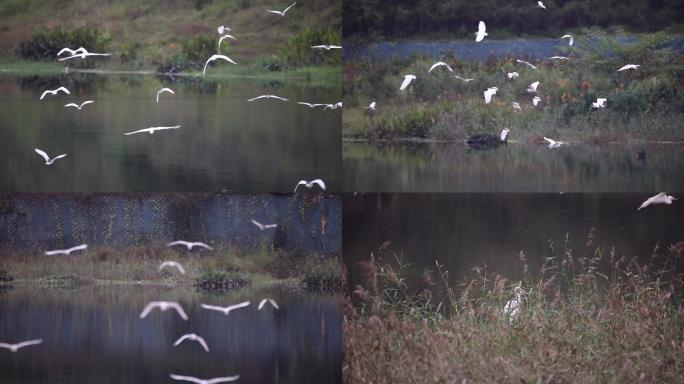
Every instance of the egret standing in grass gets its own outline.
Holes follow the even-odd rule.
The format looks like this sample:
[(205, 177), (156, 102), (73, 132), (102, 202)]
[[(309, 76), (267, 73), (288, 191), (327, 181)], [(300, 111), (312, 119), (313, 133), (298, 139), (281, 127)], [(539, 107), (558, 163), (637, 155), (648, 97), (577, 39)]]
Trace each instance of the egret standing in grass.
[(238, 64), (230, 58), (224, 55), (217, 54), (213, 54), (205, 63), (204, 68), (202, 74), (203, 77), (205, 75), (208, 64), (213, 61), (218, 59), (222, 60), (227, 61), (233, 64)]
[(507, 143), (507, 138), (510, 131), (510, 129), (509, 128), (505, 128), (501, 131), (500, 136), (500, 141), (506, 143)]
[(537, 106), (541, 100), (542, 99), (538, 96), (534, 96), (532, 100), (533, 106)]
[(509, 322), (513, 322), (519, 314), (522, 301), (522, 297), (524, 293), (519, 283), (513, 288), (514, 298), (508, 301), (505, 305), (503, 309), (503, 316), (509, 320)]
[(605, 108), (606, 105), (605, 104), (607, 100), (606, 98), (597, 98), (595, 102), (592, 103), (592, 107), (596, 109), (603, 108)]
[(515, 79), (519, 77), (519, 73), (517, 72), (508, 72), (507, 75), (509, 79)]
[(492, 96), (496, 94), (498, 90), (498, 88), (496, 87), (491, 87), (489, 88), (483, 92), (486, 104), (489, 104), (491, 101)]
[(534, 81), (536, 82), (531, 83), (527, 90), (527, 92), (533, 93), (537, 93), (537, 87), (538, 87), (540, 83), (539, 81)]
[(668, 195), (664, 192), (660, 192), (660, 193), (654, 196), (649, 198), (640, 205), (637, 210), (640, 210), (649, 206), (653, 204), (662, 204), (671, 205), (674, 200), (678, 200), (674, 196)]

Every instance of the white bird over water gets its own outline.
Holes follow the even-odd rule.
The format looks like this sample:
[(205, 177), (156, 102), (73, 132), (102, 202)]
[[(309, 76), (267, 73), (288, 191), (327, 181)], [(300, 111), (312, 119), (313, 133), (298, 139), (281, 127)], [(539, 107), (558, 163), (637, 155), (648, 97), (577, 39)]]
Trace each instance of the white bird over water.
[(297, 184), (294, 190), (294, 192), (296, 192), (299, 186), (302, 185), (309, 189), (313, 187), (314, 185), (318, 185), (322, 190), (325, 190), (326, 188), (324, 181), (321, 179), (313, 179), (315, 180), (308, 181), (304, 180), (300, 180)]
[(192, 248), (197, 247), (204, 248), (208, 250), (213, 250), (213, 247), (210, 246), (205, 243), (201, 242), (190, 242), (179, 240), (178, 241), (174, 241), (166, 244), (168, 246), (166, 247), (171, 247), (179, 245), (185, 246), (188, 250), (192, 250)]
[(519, 73), (517, 72), (508, 72), (507, 75), (509, 79), (515, 79), (519, 77)]
[(5, 343), (0, 343), (0, 348), (4, 348), (9, 350), (14, 353), (16, 353), (19, 349), (33, 345), (41, 344), (44, 341), (41, 339), (32, 339), (34, 340), (29, 340), (21, 342), (15, 344)]
[(176, 302), (162, 301), (153, 301), (149, 302), (140, 314), (139, 317), (141, 319), (145, 318), (153, 309), (157, 308), (162, 311), (165, 311), (171, 309), (175, 310), (178, 315), (184, 320), (188, 321), (188, 316), (180, 305), (180, 304)]
[(538, 81), (531, 83), (527, 90), (527, 92), (537, 93), (537, 87), (539, 86), (540, 82)]
[(431, 66), (428, 72), (432, 72), (435, 68), (443, 66), (444, 67), (448, 70), (448, 71), (453, 72), (453, 69), (446, 63), (440, 61), (438, 62), (437, 62)]
[(82, 108), (84, 106), (91, 103), (95, 103), (94, 102), (93, 100), (87, 100), (83, 102), (80, 105), (75, 103), (69, 103), (64, 106), (67, 107), (72, 107), (76, 108), (80, 111)]
[(457, 75), (455, 75), (454, 78), (461, 80), (464, 82), (469, 82), (475, 80), (472, 78), (464, 78)]
[(565, 39), (565, 38), (569, 39), (569, 46), (572, 46), (574, 43), (574, 39), (572, 35), (568, 34), (561, 36), (561, 39)]
[(498, 90), (498, 88), (496, 87), (491, 87), (489, 88), (483, 92), (485, 101), (488, 105), (490, 103), (492, 96), (496, 94)]
[(373, 101), (368, 105), (370, 106), (364, 107), (364, 109), (368, 109), (369, 111), (374, 112), (376, 109), (376, 103), (377, 102)]
[(181, 127), (180, 125), (176, 125), (178, 126), (158, 127), (151, 127), (135, 131), (129, 132), (124, 133), (124, 135), (131, 135), (139, 133), (145, 133), (154, 134), (155, 131), (167, 130), (172, 129), (177, 129)]
[(271, 306), (275, 308), (275, 309), (279, 309), (279, 307), (276, 302), (272, 299), (268, 298), (265, 298), (261, 300), (258, 306), (258, 310), (260, 311), (264, 306), (267, 302), (271, 304)]
[(406, 89), (412, 81), (416, 79), (416, 75), (412, 75), (408, 74), (410, 75), (404, 75), (404, 79), (400, 87), (400, 91), (402, 91)]
[(249, 99), (247, 100), (250, 102), (259, 99), (266, 98), (270, 98), (277, 99), (283, 101), (288, 101), (288, 99), (286, 98), (281, 97), (273, 95), (267, 94), (268, 95), (263, 95)]
[(229, 34), (225, 34), (227, 35), (224, 35), (219, 38), (218, 45), (217, 49), (220, 49), (222, 41), (226, 39), (226, 38), (230, 38), (230, 39), (238, 41), (237, 40), (234, 36), (233, 36)]
[(513, 291), (515, 296), (515, 297), (506, 303), (503, 309), (503, 316), (507, 318), (511, 322), (517, 317), (519, 313), (522, 300), (522, 296), (524, 292), (519, 284), (514, 287)]
[(165, 261), (160, 264), (158, 271), (162, 271), (164, 268), (169, 267), (176, 268), (181, 274), (185, 274), (186, 272), (182, 265), (178, 262), (174, 261)]
[(481, 42), (484, 38), (484, 37), (488, 35), (486, 32), (486, 27), (484, 21), (479, 21), (478, 26), (478, 31), (475, 33), (476, 37), (476, 42)]
[(65, 255), (69, 255), (73, 252), (74, 252), (87, 249), (87, 244), (80, 244), (82, 245), (75, 246), (68, 249), (58, 250), (54, 250), (45, 252), (44, 254), (49, 256), (62, 254)]
[(297, 3), (295, 2), (289, 6), (282, 11), (268, 10), (266, 11), (268, 12), (281, 15), (281, 16), (285, 16), (285, 13)]
[(542, 1), (537, 1), (537, 7), (542, 9), (546, 9), (546, 8)]
[(511, 129), (505, 128), (501, 131), (500, 136), (500, 141), (505, 142), (507, 141), (507, 137)]
[(67, 47), (59, 51), (57, 54), (58, 57), (65, 53), (67, 53), (72, 56), (73, 56), (80, 53), (87, 53), (88, 51), (83, 47), (79, 47), (78, 49), (74, 50), (71, 49)]
[(67, 94), (70, 94), (70, 92), (67, 88), (63, 87), (60, 87), (54, 90), (48, 90), (44, 91), (40, 97), (40, 100), (43, 100), (45, 96), (49, 94), (54, 96), (55, 95), (59, 92), (63, 92)]
[(516, 59), (516, 62), (519, 63), (524, 64), (530, 67), (531, 68), (536, 70), (538, 68), (529, 62), (518, 59)]
[(336, 49), (342, 49), (342, 46), (336, 45), (317, 45), (313, 46), (310, 46), (311, 48), (316, 49), (323, 49), (327, 50)]
[(592, 103), (592, 107), (595, 108), (605, 108), (606, 105), (605, 104), (607, 100), (607, 98), (597, 98), (595, 102)]
[(230, 376), (226, 377), (220, 377), (209, 379), (201, 379), (194, 377), (188, 376), (178, 375), (171, 373), (170, 378), (181, 381), (186, 381), (193, 382), (199, 384), (216, 384), (220, 383), (231, 382), (239, 379), (239, 375)]
[(543, 137), (544, 140), (549, 143), (548, 148), (557, 148), (562, 146), (563, 145), (567, 145), (570, 143), (563, 141), (556, 141), (552, 139), (545, 137)]
[(177, 340), (175, 341), (174, 346), (175, 347), (181, 344), (183, 341), (188, 340), (195, 341), (199, 343), (207, 353), (208, 352), (210, 351), (205, 339), (198, 335), (193, 333), (189, 333), (191, 334), (186, 334), (182, 336)]
[(44, 164), (48, 165), (52, 165), (57, 159), (63, 158), (67, 156), (67, 154), (62, 154), (57, 156), (53, 158), (50, 158), (47, 153), (42, 150), (38, 148), (35, 148), (34, 151), (38, 154), (44, 159), (46, 163)]
[(217, 31), (219, 35), (223, 35), (225, 33), (223, 32), (232, 31), (232, 29), (227, 26), (224, 26), (222, 25), (217, 28)]
[(161, 89), (157, 91), (156, 96), (156, 102), (159, 103), (159, 98), (160, 94), (165, 92), (168, 93), (175, 94), (175, 93), (172, 89), (168, 88), (161, 88)]
[(536, 107), (539, 103), (541, 100), (541, 98), (537, 96), (535, 96), (532, 100), (533, 105)]
[(633, 64), (629, 64), (625, 65), (616, 71), (618, 71), (618, 72), (626, 70), (637, 69), (641, 66), (640, 65)]
[(238, 64), (230, 58), (224, 55), (217, 54), (213, 54), (205, 63), (205, 65), (203, 71), (202, 76), (204, 76), (207, 68), (207, 65), (211, 62), (218, 59), (224, 60), (229, 62), (233, 64)]
[(250, 221), (262, 231), (266, 229), (270, 229), (278, 227), (278, 224), (263, 224), (253, 219)]
[(221, 312), (225, 315), (228, 315), (231, 311), (249, 306), (252, 303), (249, 301), (245, 301), (240, 303), (224, 307), (217, 306), (205, 304), (201, 304), (202, 308)]
[(673, 196), (668, 195), (664, 192), (660, 192), (660, 193), (654, 196), (649, 198), (641, 204), (637, 210), (640, 210), (647, 207), (652, 204), (662, 204), (671, 205), (673, 200), (678, 200)]

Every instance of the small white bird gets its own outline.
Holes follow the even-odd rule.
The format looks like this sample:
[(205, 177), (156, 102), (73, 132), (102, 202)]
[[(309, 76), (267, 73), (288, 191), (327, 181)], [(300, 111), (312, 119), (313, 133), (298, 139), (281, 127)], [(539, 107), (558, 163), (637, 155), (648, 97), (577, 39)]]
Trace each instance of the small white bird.
[(70, 92), (67, 88), (63, 87), (60, 87), (54, 90), (48, 90), (44, 91), (40, 97), (40, 100), (43, 100), (46, 95), (49, 94), (54, 96), (55, 95), (59, 92), (61, 91), (67, 94), (70, 94)]
[(496, 94), (498, 90), (498, 88), (496, 87), (491, 87), (489, 88), (483, 92), (485, 101), (488, 105), (490, 103), (492, 96)]
[(325, 190), (326, 188), (324, 181), (321, 179), (313, 179), (315, 180), (308, 181), (304, 180), (300, 180), (297, 184), (294, 190), (295, 193), (300, 185), (304, 185), (307, 188), (312, 188), (315, 184), (319, 186), (322, 190)]
[(279, 307), (276, 302), (272, 299), (268, 298), (265, 298), (261, 300), (258, 306), (258, 310), (260, 311), (264, 306), (267, 302), (271, 304), (275, 309), (279, 309)]
[(327, 50), (336, 49), (342, 49), (342, 46), (336, 45), (314, 45), (316, 46), (311, 46), (311, 48), (316, 49), (323, 49)]
[(505, 128), (501, 131), (500, 136), (500, 141), (505, 142), (507, 141), (507, 137), (511, 129)]
[(77, 48), (79, 49), (73, 50), (69, 48), (64, 48), (57, 53), (57, 55), (58, 57), (62, 55), (63, 53), (67, 53), (72, 56), (73, 56), (80, 53), (87, 53), (87, 51), (85, 48), (81, 47)]
[(540, 82), (538, 81), (531, 83), (527, 90), (527, 92), (537, 93), (537, 87), (539, 86)]
[(266, 229), (269, 229), (278, 227), (278, 224), (262, 224), (259, 222), (253, 219), (250, 221), (262, 231)]
[(369, 104), (369, 106), (363, 108), (366, 109), (367, 109), (372, 112), (375, 112), (376, 108), (376, 103), (377, 102), (373, 101)]
[(410, 75), (404, 75), (404, 79), (400, 87), (400, 91), (402, 91), (406, 89), (412, 81), (416, 79), (416, 75), (412, 75), (408, 74)]
[(529, 62), (518, 59), (516, 59), (516, 62), (519, 63), (524, 64), (530, 67), (531, 68), (536, 70), (538, 68)]
[(549, 143), (548, 148), (557, 148), (563, 145), (567, 145), (570, 143), (563, 141), (556, 141), (552, 139), (545, 137), (542, 138)]
[(213, 54), (205, 63), (205, 64), (202, 75), (204, 77), (208, 64), (213, 61), (219, 59), (227, 61), (233, 64), (238, 64), (230, 58), (224, 55), (217, 54)]
[(338, 108), (342, 108), (342, 102), (337, 102), (339, 103), (331, 104), (324, 104), (324, 109), (322, 110), (326, 110), (329, 109), (334, 110)]
[(172, 267), (177, 269), (181, 274), (185, 274), (186, 272), (182, 265), (178, 262), (174, 261), (165, 261), (160, 264), (158, 271), (162, 271), (165, 267)]
[(174, 241), (166, 244), (168, 248), (169, 247), (180, 245), (181, 245), (185, 246), (188, 250), (192, 250), (192, 248), (197, 247), (204, 248), (208, 250), (213, 250), (213, 247), (210, 246), (205, 243), (201, 242), (190, 242), (179, 240), (178, 241)]
[(548, 58), (550, 60), (569, 60), (569, 58), (562, 56), (553, 56)]
[(488, 35), (486, 32), (486, 27), (484, 22), (483, 21), (479, 21), (478, 26), (478, 31), (475, 33), (476, 37), (476, 42), (481, 42), (484, 38), (484, 37)]
[[(59, 58), (58, 61), (64, 61), (69, 60), (74, 58), (78, 58), (85, 59), (86, 57), (93, 56), (111, 56), (111, 54), (109, 53), (92, 53), (88, 52), (85, 48), (81, 47), (75, 51), (72, 55), (67, 57)], [(64, 48), (63, 50), (59, 51), (61, 52), (65, 52)], [(59, 57), (59, 52), (58, 54)]]
[(432, 72), (435, 68), (443, 66), (444, 67), (448, 70), (448, 71), (453, 72), (453, 69), (446, 63), (439, 61), (432, 65), (429, 70), (428, 73)]
[(461, 80), (464, 82), (469, 82), (475, 80), (472, 78), (464, 78), (457, 75), (455, 75), (454, 78)]
[(537, 7), (542, 9), (546, 9), (546, 8), (542, 1), (537, 1)]
[(517, 72), (508, 72), (507, 75), (509, 79), (515, 79), (519, 77), (519, 73)]
[(41, 339), (32, 339), (34, 340), (29, 340), (21, 342), (15, 344), (5, 343), (0, 343), (0, 348), (4, 348), (9, 350), (13, 353), (15, 353), (20, 349), (28, 346), (40, 344), (44, 341)]
[(54, 250), (45, 252), (44, 254), (49, 256), (62, 254), (66, 255), (70, 255), (73, 252), (87, 249), (87, 244), (80, 244), (82, 245), (75, 246), (68, 249), (60, 250)]
[(229, 38), (236, 41), (238, 40), (233, 36), (229, 34), (225, 34), (227, 35), (224, 35), (219, 38), (217, 50), (220, 50), (221, 44), (224, 39)]
[(62, 154), (57, 156), (53, 158), (50, 158), (47, 153), (42, 150), (38, 148), (34, 148), (34, 151), (38, 154), (46, 161), (45, 165), (51, 165), (57, 160), (61, 158), (63, 158), (67, 156), (67, 154)]
[(539, 103), (541, 100), (541, 98), (537, 96), (535, 96), (532, 100), (533, 105), (536, 107)]
[(129, 132), (124, 133), (124, 135), (131, 135), (139, 133), (149, 133), (151, 136), (156, 131), (173, 129), (177, 129), (181, 127), (180, 125), (176, 125), (178, 126), (158, 127), (151, 127), (135, 131)]
[(266, 11), (268, 12), (281, 15), (281, 16), (285, 16), (285, 13), (297, 3), (295, 1), (294, 3), (286, 8), (282, 11), (268, 10)]
[(514, 299), (508, 301), (505, 305), (503, 309), (503, 316), (507, 318), (511, 322), (516, 318), (519, 313), (522, 300), (522, 296), (524, 292), (521, 288), (519, 284), (514, 287), (513, 291), (515, 295)]
[(217, 31), (219, 35), (223, 35), (225, 33), (223, 32), (232, 31), (232, 29), (226, 26), (225, 26), (222, 25), (217, 28)]
[(626, 70), (634, 69), (638, 69), (641, 65), (631, 64), (629, 64), (625, 65), (616, 71), (618, 71), (618, 72)]
[(569, 39), (569, 46), (572, 46), (574, 43), (574, 39), (572, 35), (568, 34), (561, 36), (561, 39), (565, 39), (565, 38)]
[(301, 102), (297, 102), (297, 104), (305, 105), (309, 107), (309, 108), (313, 108), (319, 106), (324, 106), (328, 104), (319, 103), (315, 103)]
[(139, 317), (141, 319), (145, 318), (153, 309), (157, 308), (162, 311), (165, 311), (169, 309), (174, 309), (179, 316), (184, 320), (188, 321), (188, 316), (180, 305), (180, 304), (176, 302), (162, 301), (153, 301), (149, 302), (140, 314)]
[(227, 377), (220, 377), (209, 379), (200, 379), (195, 377), (178, 375), (174, 374), (170, 374), (170, 378), (181, 381), (186, 381), (193, 382), (199, 384), (215, 384), (227, 382), (231, 382), (239, 379), (240, 375), (236, 375)]
[(592, 103), (592, 107), (597, 109), (601, 108), (605, 108), (606, 104), (607, 98), (597, 98), (595, 102)]
[(173, 94), (175, 94), (175, 93), (172, 89), (168, 88), (161, 88), (161, 89), (157, 91), (156, 96), (156, 100), (157, 104), (159, 102), (159, 98), (160, 94), (165, 92)]
[(519, 103), (517, 102), (512, 102), (511, 104), (513, 108), (514, 109), (521, 110), (521, 107)]
[(270, 98), (277, 99), (283, 101), (288, 101), (288, 99), (286, 98), (281, 97), (273, 95), (267, 94), (268, 95), (263, 95), (249, 99), (247, 100), (250, 102), (259, 99), (266, 98)]
[(186, 334), (182, 336), (177, 340), (175, 341), (174, 346), (175, 347), (181, 344), (183, 341), (188, 340), (195, 341), (199, 343), (203, 348), (206, 352), (209, 352), (210, 350), (205, 340), (200, 336), (196, 334), (192, 333), (188, 334)]
[(79, 105), (75, 103), (70, 103), (65, 105), (65, 107), (72, 107), (76, 108), (80, 111), (82, 108), (84, 106), (91, 103), (94, 103), (94, 101), (90, 100), (86, 100)]
[(249, 301), (245, 301), (240, 303), (224, 307), (217, 306), (205, 304), (201, 304), (201, 307), (205, 309), (213, 310), (221, 312), (225, 315), (228, 315), (231, 311), (249, 306), (252, 303)]
[(668, 195), (664, 192), (660, 192), (660, 193), (654, 196), (649, 198), (641, 204), (637, 210), (640, 210), (652, 204), (662, 204), (671, 205), (673, 200), (678, 200), (674, 196)]

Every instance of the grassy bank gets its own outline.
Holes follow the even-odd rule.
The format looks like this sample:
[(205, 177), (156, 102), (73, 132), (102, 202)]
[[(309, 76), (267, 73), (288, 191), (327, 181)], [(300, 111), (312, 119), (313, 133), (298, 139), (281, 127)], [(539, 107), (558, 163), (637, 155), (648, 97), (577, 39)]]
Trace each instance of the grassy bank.
[[(533, 61), (536, 70), (515, 61), (518, 57), (492, 58), (483, 62), (462, 61), (454, 56), (433, 57), (415, 56), (408, 59), (390, 59), (379, 61), (361, 60), (345, 62), (344, 74), (345, 112), (343, 119), (343, 135), (348, 138), (382, 139), (404, 137), (461, 140), (475, 134), (487, 133), (497, 135), (505, 127), (511, 128), (510, 139), (532, 141), (544, 136), (558, 137), (564, 140), (624, 141), (635, 140), (684, 140), (678, 123), (684, 116), (684, 95), (682, 91), (682, 55), (662, 47), (672, 38), (665, 33), (644, 35), (631, 44), (619, 43), (619, 36), (609, 35), (597, 30), (585, 30), (582, 35), (575, 36), (577, 47), (567, 47), (568, 60), (551, 60)], [(398, 91), (404, 74), (415, 74), (417, 78), (406, 91)], [(493, 86), (500, 88), (491, 103), (486, 105), (482, 92)], [(429, 67), (439, 59), (454, 68), (452, 73), (441, 67), (428, 74)], [(641, 67), (636, 71), (616, 72), (625, 63), (640, 63)], [(608, 98), (606, 108), (592, 109), (591, 104), (599, 97)], [(377, 102), (377, 112), (371, 113), (363, 108), (373, 100)], [(539, 80), (538, 94), (527, 92), (528, 85)], [(508, 79), (508, 72), (519, 72), (519, 79)], [(533, 106), (532, 98), (537, 94), (541, 99), (539, 106)], [(475, 79), (467, 83), (457, 79), (453, 75)], [(519, 102), (521, 110), (512, 108), (512, 102)]]
[(514, 283), (499, 275), (488, 273), (486, 267), (474, 269), (475, 273), (458, 283), (440, 266), (424, 271), (421, 286), (408, 286), (403, 277), (406, 267), (399, 262), (374, 259), (355, 265), (366, 273), (367, 285), (357, 287), (345, 306), (343, 329), (344, 344), (343, 363), (344, 381), (349, 383), (478, 382), (551, 382), (560, 383), (583, 382), (675, 382), (684, 375), (684, 318), (681, 271), (675, 272), (684, 257), (684, 247), (681, 243), (668, 249), (655, 250), (650, 265), (641, 265), (598, 248), (592, 253), (578, 255), (563, 245), (552, 250), (538, 274), (530, 274), (523, 254), (520, 261), (526, 277), (520, 284), (523, 291), (519, 312), (514, 317), (503, 312), (504, 304), (513, 297)]

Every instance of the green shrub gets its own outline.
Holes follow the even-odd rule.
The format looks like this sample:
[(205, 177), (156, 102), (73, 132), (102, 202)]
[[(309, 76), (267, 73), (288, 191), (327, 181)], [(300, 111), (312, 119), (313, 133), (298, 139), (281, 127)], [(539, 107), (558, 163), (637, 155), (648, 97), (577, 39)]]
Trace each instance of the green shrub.
[(294, 66), (321, 65), (341, 65), (341, 54), (340, 50), (311, 49), (312, 45), (341, 45), (341, 34), (326, 26), (324, 27), (304, 27), (303, 30), (288, 39), (281, 52), (281, 56), (284, 57), (287, 63)]
[(251, 280), (243, 274), (233, 272), (219, 271), (206, 271), (195, 280), (193, 286), (200, 290), (209, 291), (224, 292), (245, 287), (251, 285)]
[[(23, 59), (31, 60), (52, 61), (57, 58), (57, 53), (62, 49), (66, 47), (73, 49), (80, 47), (85, 47), (88, 51), (100, 53), (110, 51), (111, 36), (106, 32), (102, 32), (94, 28), (82, 27), (71, 29), (62, 27), (50, 28), (42, 27), (27, 40), (20, 43), (16, 50), (16, 55)], [(97, 61), (91, 60), (71, 59), (70, 64), (77, 66), (94, 66)]]

